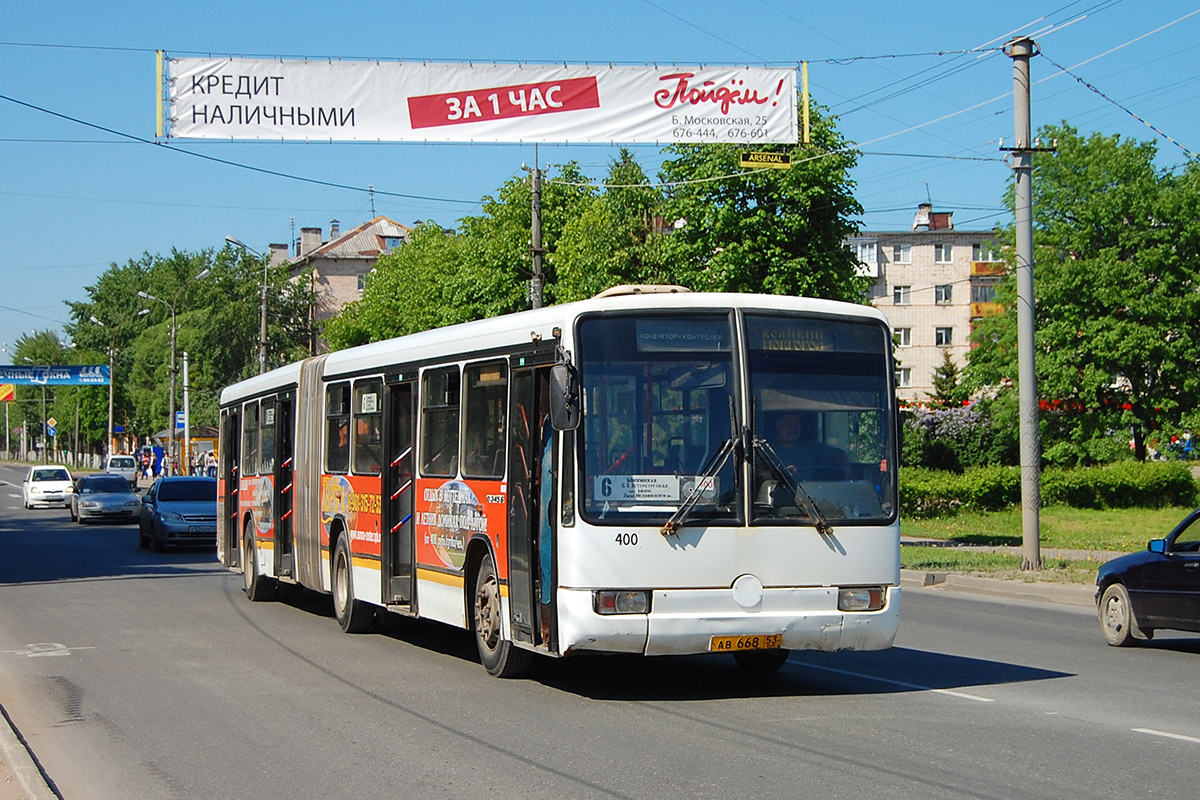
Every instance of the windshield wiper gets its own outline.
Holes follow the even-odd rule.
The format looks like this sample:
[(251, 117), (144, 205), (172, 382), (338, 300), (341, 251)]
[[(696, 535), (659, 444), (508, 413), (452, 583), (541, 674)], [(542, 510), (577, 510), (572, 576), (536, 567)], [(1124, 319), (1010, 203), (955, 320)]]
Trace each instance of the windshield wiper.
[(686, 520), (687, 516), (700, 500), (706, 488), (715, 485), (715, 479), (729, 458), (738, 448), (738, 439), (731, 437), (723, 442), (721, 446), (711, 457), (689, 493), (679, 507), (664, 524), (660, 530), (661, 534), (665, 536), (676, 534)]
[(729, 403), (731, 436), (723, 442), (710, 458), (702, 470), (690, 492), (677, 509), (659, 530), (663, 536), (675, 535), (683, 525), (688, 515), (699, 501), (707, 487), (714, 486), (716, 477), (732, 455), (738, 452), (740, 456), (742, 436), (739, 432), (736, 409), (732, 395), (729, 395)]
[(756, 452), (761, 454), (773, 472), (777, 475), (784, 486), (800, 503), (809, 517), (814, 520), (817, 532), (822, 535), (832, 535), (832, 528), (827, 518), (819, 508), (817, 502), (798, 480), (792, 475), (768, 441), (755, 437), (752, 442)]

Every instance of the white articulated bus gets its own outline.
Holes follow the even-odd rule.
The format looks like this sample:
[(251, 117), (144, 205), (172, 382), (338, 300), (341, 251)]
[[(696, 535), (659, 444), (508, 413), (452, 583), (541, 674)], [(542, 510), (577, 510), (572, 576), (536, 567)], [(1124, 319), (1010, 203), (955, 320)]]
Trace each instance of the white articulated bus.
[(894, 642), (900, 606), (896, 415), (891, 336), (883, 315), (868, 306), (768, 295), (692, 293), (678, 287), (618, 287), (592, 299), (443, 328), (310, 358), (227, 387), (221, 394), (218, 557), (243, 576), (247, 596), (262, 601), (284, 582), (331, 594), (337, 620), (345, 631), (364, 630), (384, 610), (474, 630), (482, 663), (495, 676), (521, 675), (535, 654), (626, 653), (651, 655), (729, 652), (746, 669), (778, 669), (791, 649), (886, 649)]

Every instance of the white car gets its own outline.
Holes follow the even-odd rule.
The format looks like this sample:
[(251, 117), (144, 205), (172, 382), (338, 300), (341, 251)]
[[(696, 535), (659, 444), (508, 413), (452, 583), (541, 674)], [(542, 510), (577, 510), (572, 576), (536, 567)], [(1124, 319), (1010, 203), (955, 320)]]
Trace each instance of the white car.
[(122, 455), (111, 455), (107, 457), (104, 468), (104, 472), (118, 475), (126, 479), (132, 487), (136, 487), (138, 468), (138, 463), (134, 456), (121, 454)]
[(31, 467), (25, 477), (22, 486), (24, 505), (26, 509), (42, 506), (60, 505), (69, 508), (74, 488), (72, 478), (67, 468), (61, 465), (44, 465)]

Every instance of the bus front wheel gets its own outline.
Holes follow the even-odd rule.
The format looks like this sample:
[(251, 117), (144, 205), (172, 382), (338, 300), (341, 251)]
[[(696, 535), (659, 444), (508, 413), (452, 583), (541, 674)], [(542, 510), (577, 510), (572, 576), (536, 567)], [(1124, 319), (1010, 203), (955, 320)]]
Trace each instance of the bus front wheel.
[(528, 672), (532, 659), (531, 652), (519, 648), (503, 637), (499, 583), (492, 558), (488, 554), (480, 564), (476, 577), (473, 607), (473, 626), (481, 663), (491, 675), (502, 678), (520, 677)]

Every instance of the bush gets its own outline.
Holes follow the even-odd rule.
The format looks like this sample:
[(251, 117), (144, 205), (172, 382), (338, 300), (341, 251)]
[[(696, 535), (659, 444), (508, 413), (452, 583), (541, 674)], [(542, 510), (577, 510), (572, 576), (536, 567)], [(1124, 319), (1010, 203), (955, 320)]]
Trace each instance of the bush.
[[(1108, 466), (1070, 469), (1048, 468), (1042, 472), (1041, 497), (1043, 505), (1063, 505), (1089, 509), (1142, 507), (1193, 506), (1197, 504), (1197, 486), (1187, 465), (1176, 462), (1151, 462), (1122, 461)], [(996, 511), (1020, 503), (1020, 469), (1016, 467), (986, 467), (966, 470), (963, 474), (923, 469), (906, 468), (901, 471), (900, 498), (901, 515), (913, 518), (926, 518), (955, 513), (960, 508), (978, 511)]]

